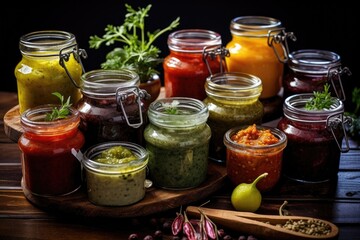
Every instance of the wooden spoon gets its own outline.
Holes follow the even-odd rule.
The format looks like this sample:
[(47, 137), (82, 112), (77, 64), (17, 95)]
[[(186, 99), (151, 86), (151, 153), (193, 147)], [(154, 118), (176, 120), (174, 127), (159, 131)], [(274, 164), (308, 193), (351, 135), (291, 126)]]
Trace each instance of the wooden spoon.
[[(218, 224), (233, 230), (248, 234), (252, 234), (257, 237), (269, 240), (273, 239), (280, 240), (286, 239), (297, 240), (322, 239), (336, 239), (338, 235), (339, 231), (338, 227), (334, 224), (328, 221), (315, 218), (299, 216), (264, 215), (247, 212), (233, 211), (227, 210), (188, 206), (185, 213), (189, 216), (200, 217), (200, 213), (199, 208), (206, 215), (216, 224)], [(316, 236), (294, 231), (295, 230), (289, 230), (279, 226), (274, 226), (277, 224), (284, 224), (291, 219), (295, 221), (304, 220), (304, 221), (311, 220), (317, 220), (329, 225), (331, 227), (331, 231), (326, 235), (322, 235)]]

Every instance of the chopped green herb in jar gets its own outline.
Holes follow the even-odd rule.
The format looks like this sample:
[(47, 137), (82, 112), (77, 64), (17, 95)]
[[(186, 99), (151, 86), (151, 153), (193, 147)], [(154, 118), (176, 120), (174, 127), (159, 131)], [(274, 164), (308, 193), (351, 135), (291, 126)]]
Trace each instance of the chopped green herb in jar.
[(60, 107), (54, 107), (51, 113), (46, 114), (45, 121), (52, 121), (66, 118), (70, 113), (70, 108), (72, 104), (70, 104), (70, 95), (68, 98), (66, 102), (64, 102), (64, 96), (57, 92), (53, 92), (55, 93), (51, 93), (60, 99), (61, 103)]
[(314, 97), (310, 98), (306, 103), (305, 108), (307, 110), (321, 110), (330, 108), (330, 106), (334, 103), (334, 99), (331, 95), (331, 91), (330, 93), (329, 91), (330, 86), (327, 82), (324, 86), (324, 91), (319, 92), (317, 91), (313, 91)]
[(165, 112), (169, 114), (178, 114), (178, 110), (177, 106), (179, 105), (179, 101), (175, 100), (174, 100), (170, 103), (164, 103), (163, 105), (165, 108)]

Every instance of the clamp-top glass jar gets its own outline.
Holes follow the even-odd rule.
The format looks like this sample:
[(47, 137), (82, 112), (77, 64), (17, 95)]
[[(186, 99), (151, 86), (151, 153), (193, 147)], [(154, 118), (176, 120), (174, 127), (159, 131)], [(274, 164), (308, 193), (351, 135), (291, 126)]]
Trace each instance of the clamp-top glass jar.
[(260, 96), (260, 99), (268, 98), (276, 96), (281, 89), (284, 70), (284, 64), (288, 58), (288, 53), (287, 36), (295, 40), (293, 33), (286, 33), (280, 20), (274, 18), (259, 16), (243, 16), (232, 19), (230, 26), (230, 30), (232, 38), (226, 47), (229, 51), (231, 55), (226, 59), (227, 67), (229, 72), (242, 72), (252, 74), (258, 77), (262, 80), (263, 90)]
[(250, 74), (235, 72), (226, 72), (212, 75), (206, 80), (205, 89), (208, 97), (204, 101), (209, 110), (209, 117), (207, 122), (211, 129), (212, 135), (210, 142), (210, 147), (209, 158), (218, 162), (225, 162), (226, 156), (226, 148), (223, 142), (224, 135), (230, 128), (244, 125), (261, 124), (264, 113), (264, 109), (263, 104), (258, 100), (262, 90), (262, 84), (259, 78)]
[(211, 135), (211, 131), (209, 127), (206, 123), (209, 113), (205, 104), (199, 100), (190, 98), (173, 97), (175, 98), (166, 98), (157, 100), (150, 104), (148, 111), (148, 115), (150, 123), (146, 128), (144, 132), (144, 136), (146, 141), (146, 147), (149, 153), (149, 164), (148, 162), (150, 176), (155, 185), (163, 188), (174, 189), (186, 189), (199, 186), (207, 177), (208, 163), (209, 142)]
[[(315, 95), (311, 94), (295, 94), (285, 99), (283, 106), (283, 117), (278, 124), (278, 128), (287, 134), (288, 141), (287, 146), (284, 151), (283, 160), (283, 174), (289, 178), (302, 182), (322, 182), (336, 179), (339, 168), (340, 152), (347, 152), (349, 147), (344, 125), (346, 119), (343, 117), (344, 109), (343, 102), (333, 96), (334, 102), (329, 109), (319, 110), (305, 110), (305, 104)], [(343, 148), (342, 142), (345, 137), (347, 147)]]
[(146, 113), (142, 99), (149, 97), (147, 91), (139, 89), (139, 76), (135, 72), (128, 70), (105, 70), (101, 69), (88, 72), (82, 75), (82, 80), (81, 91), (83, 95), (76, 106), (81, 114), (81, 118), (80, 129), (84, 132), (86, 139), (86, 146), (89, 147), (95, 144), (107, 141), (125, 141), (132, 142), (143, 145), (143, 131), (147, 122)]
[(345, 73), (349, 75), (351, 74), (347, 67), (341, 68), (341, 60), (339, 55), (331, 51), (312, 49), (305, 49), (296, 51), (289, 54), (288, 69), (283, 81), (284, 93), (284, 98), (295, 94), (308, 93), (312, 93), (315, 91), (322, 91), (325, 84), (330, 82), (333, 89), (333, 91), (340, 100), (345, 100), (345, 95), (341, 80), (341, 76)]
[(20, 38), (19, 47), (22, 55), (22, 59), (17, 65), (14, 72), (17, 80), (17, 84), (20, 113), (30, 108), (45, 104), (57, 104), (59, 99), (51, 93), (58, 92), (66, 99), (70, 96), (72, 103), (76, 103), (81, 97), (81, 93), (78, 87), (80, 82), (80, 77), (83, 72), (83, 67), (81, 61), (81, 56), (86, 58), (86, 52), (82, 49), (78, 49), (75, 36), (71, 33), (53, 30), (54, 31), (39, 31), (30, 33), (25, 35)]
[(23, 178), (22, 183), (24, 188), (34, 194), (44, 196), (66, 195), (75, 191), (81, 186), (81, 164), (72, 154), (72, 149), (79, 150), (83, 147), (85, 140), (83, 134), (78, 128), (80, 121), (79, 112), (74, 108), (70, 108), (70, 113), (66, 118), (58, 120), (50, 121), (45, 120), (46, 116), (52, 112), (54, 106), (59, 107), (58, 105), (41, 105), (36, 107), (28, 109), (21, 115), (21, 124), (24, 132), (19, 139), (18, 144), (21, 151), (22, 169)]
[(203, 100), (206, 96), (204, 85), (207, 77), (213, 73), (221, 72), (222, 65), (221, 46), (222, 42), (220, 34), (212, 31), (200, 29), (186, 29), (173, 32), (168, 37), (168, 46), (170, 50), (170, 54), (163, 61), (165, 93), (166, 97), (188, 97)]

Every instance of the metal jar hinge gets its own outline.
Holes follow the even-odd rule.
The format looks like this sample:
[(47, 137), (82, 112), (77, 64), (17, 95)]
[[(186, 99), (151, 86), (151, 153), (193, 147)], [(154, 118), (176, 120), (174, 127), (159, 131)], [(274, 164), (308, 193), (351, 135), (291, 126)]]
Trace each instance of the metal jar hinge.
[[(134, 128), (139, 128), (143, 123), (143, 117), (142, 110), (141, 99), (150, 99), (150, 94), (148, 94), (146, 90), (141, 89), (141, 90), (136, 86), (131, 86), (129, 87), (125, 87), (121, 88), (121, 87), (116, 90), (116, 101), (118, 105), (120, 105), (121, 110), (123, 113), (126, 121), (128, 125)], [(124, 105), (128, 106), (129, 105), (135, 104), (136, 102), (138, 106), (139, 121), (138, 123), (130, 123), (128, 115), (125, 109)]]
[(220, 72), (227, 72), (227, 67), (225, 59), (225, 57), (229, 57), (231, 55), (230, 54), (229, 50), (224, 47), (216, 47), (217, 45), (215, 46), (207, 46), (203, 48), (203, 52), (202, 57), (203, 55), (203, 60), (206, 64), (208, 70), (210, 74), (210, 76), (212, 76), (212, 72), (209, 64), (208, 59), (213, 60), (215, 60), (217, 56), (220, 56)]
[[(82, 73), (85, 73), (85, 70), (81, 60), (81, 56), (82, 57), (85, 59), (86, 59), (88, 55), (84, 49), (81, 49), (77, 48), (77, 44), (75, 44), (68, 47), (66, 47), (60, 50), (59, 55), (59, 63), (65, 70), (68, 76), (74, 85), (78, 88), (81, 88), (73, 78), (67, 68), (65, 62), (69, 61), (69, 59), (72, 52), (76, 61), (80, 64), (82, 69)], [(67, 49), (71, 49), (69, 48), (73, 48), (72, 51), (66, 51), (66, 53), (62, 53)]]
[[(344, 153), (349, 151), (350, 148), (345, 128), (345, 122), (349, 120), (345, 116), (345, 120), (343, 114), (336, 113), (336, 114), (328, 115), (330, 116), (327, 117), (326, 126), (331, 132), (333, 136), (333, 137), (337, 144), (340, 151)], [(342, 147), (342, 143), (339, 142), (334, 132), (334, 129), (338, 128), (341, 123), (341, 126), (344, 134), (345, 142), (345, 148)]]
[[(327, 77), (331, 82), (333, 88), (337, 97), (342, 101), (344, 101), (346, 100), (346, 96), (344, 90), (341, 79), (341, 77), (343, 74), (347, 74), (349, 76), (352, 74), (350, 70), (346, 67), (343, 68), (339, 67), (333, 67), (335, 68), (330, 68), (328, 71)], [(339, 83), (340, 88), (341, 92), (341, 97), (337, 89), (335, 84), (335, 80), (337, 80)]]
[[(271, 30), (268, 31), (268, 35), (267, 42), (268, 46), (272, 47), (273, 50), (277, 57), (280, 62), (285, 63), (288, 61), (289, 48), (288, 45), (287, 38), (289, 38), (293, 41), (296, 41), (296, 37), (293, 32), (285, 32), (285, 29), (283, 28), (279, 28), (281, 29)], [(280, 44), (282, 48), (284, 56), (284, 59), (282, 59), (280, 55), (276, 49), (274, 44)], [(280, 33), (273, 35), (273, 32), (277, 32), (280, 30)]]

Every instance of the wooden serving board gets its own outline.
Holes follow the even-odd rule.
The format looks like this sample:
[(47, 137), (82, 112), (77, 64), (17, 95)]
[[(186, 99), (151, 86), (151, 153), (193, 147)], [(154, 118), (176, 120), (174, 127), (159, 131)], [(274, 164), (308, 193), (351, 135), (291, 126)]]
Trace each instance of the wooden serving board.
[(23, 132), (22, 125), (21, 127), (20, 121), (20, 117), (19, 106), (17, 105), (9, 110), (9, 111), (5, 113), (4, 118), (4, 129), (5, 133), (12, 141), (17, 142)]
[(24, 194), (27, 199), (36, 206), (47, 211), (52, 211), (80, 216), (89, 217), (123, 218), (131, 217), (144, 216), (163, 211), (179, 207), (196, 201), (205, 199), (210, 195), (224, 186), (226, 177), (227, 175), (225, 166), (214, 162), (209, 162), (208, 173), (207, 177), (203, 184), (196, 188), (185, 190), (167, 190), (154, 187), (147, 189), (144, 199), (133, 205), (117, 207), (112, 207), (98, 206), (93, 204), (88, 200), (85, 187), (80, 188), (79, 190), (71, 194), (65, 196), (47, 197), (42, 197), (32, 194), (22, 185)]

